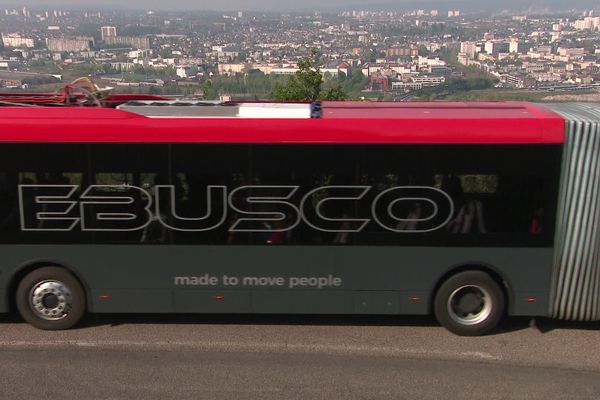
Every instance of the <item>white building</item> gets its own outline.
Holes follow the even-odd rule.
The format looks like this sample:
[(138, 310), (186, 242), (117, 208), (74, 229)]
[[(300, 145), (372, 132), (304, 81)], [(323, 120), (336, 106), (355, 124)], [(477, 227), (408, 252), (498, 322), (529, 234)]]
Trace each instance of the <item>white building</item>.
[(586, 17), (582, 20), (579, 20), (575, 21), (574, 26), (575, 30), (598, 30), (600, 27), (600, 17)]
[(101, 29), (101, 38), (103, 42), (107, 37), (115, 37), (117, 36), (116, 31), (116, 27), (112, 26), (102, 26)]
[(509, 52), (512, 53), (517, 53), (521, 54), (526, 53), (531, 49), (531, 44), (528, 42), (523, 42), (517, 39), (512, 39), (509, 43)]
[(468, 58), (473, 59), (474, 59), (477, 52), (477, 46), (475, 42), (461, 42), (461, 44), (460, 53), (464, 53)]
[(272, 68), (271, 70), (271, 74), (280, 75), (293, 75), (297, 73), (295, 72), (299, 72), (299, 69), (294, 67), (287, 67), (285, 68)]
[(195, 76), (198, 72), (199, 71), (197, 66), (180, 66), (176, 68), (176, 75), (182, 78), (187, 78), (191, 76)]
[(419, 83), (423, 85), (424, 86), (434, 86), (439, 85), (445, 82), (445, 77), (441, 76), (415, 76), (411, 78), (411, 79), (413, 83)]
[(493, 54), (508, 53), (510, 49), (510, 46), (508, 42), (504, 41), (487, 41), (485, 44), (485, 52), (488, 54)]
[(583, 48), (567, 48), (559, 47), (557, 51), (557, 54), (561, 56), (572, 57), (581, 57), (585, 55), (585, 49)]
[(233, 75), (237, 73), (240, 73), (244, 71), (245, 64), (241, 63), (219, 63), (218, 66), (218, 71), (219, 75)]
[(91, 49), (94, 45), (94, 41), (93, 37), (78, 37), (74, 38), (47, 38), (47, 46), (50, 51), (57, 52), (68, 52), (87, 51)]
[(14, 33), (15, 34), (10, 34), (6, 35), (2, 34), (2, 39), (4, 47), (23, 47), (32, 48), (35, 46), (35, 42), (33, 38), (26, 38), (22, 37), (18, 34)]
[(148, 49), (144, 50), (137, 50), (129, 51), (128, 53), (128, 57), (131, 58), (142, 58), (149, 57), (150, 55), (150, 50), (146, 50)]
[(417, 62), (418, 60), (418, 65), (423, 67), (428, 66), (445, 66), (446, 62), (436, 57), (436, 58), (425, 57), (423, 56), (419, 56)]
[(18, 65), (18, 61), (14, 60), (12, 60), (0, 59), (0, 69), (13, 69), (17, 67)]
[(392, 82), (391, 86), (392, 90), (419, 90), (423, 88), (423, 84), (421, 83), (409, 82)]

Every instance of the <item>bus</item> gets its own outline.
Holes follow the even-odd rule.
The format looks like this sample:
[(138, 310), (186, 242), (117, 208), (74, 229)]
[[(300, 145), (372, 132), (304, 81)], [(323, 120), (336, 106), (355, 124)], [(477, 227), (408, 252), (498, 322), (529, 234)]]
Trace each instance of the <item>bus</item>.
[(56, 330), (74, 327), (86, 313), (220, 313), (434, 315), (442, 326), (459, 335), (480, 335), (493, 330), (506, 315), (538, 316), (587, 321), (600, 319), (599, 233), (599, 107), (584, 104), (468, 103), (368, 103), (364, 102), (250, 103), (139, 99), (119, 102), (112, 107), (18, 106), (11, 102), (0, 108), (0, 312), (18, 311), (24, 320), (41, 329)]

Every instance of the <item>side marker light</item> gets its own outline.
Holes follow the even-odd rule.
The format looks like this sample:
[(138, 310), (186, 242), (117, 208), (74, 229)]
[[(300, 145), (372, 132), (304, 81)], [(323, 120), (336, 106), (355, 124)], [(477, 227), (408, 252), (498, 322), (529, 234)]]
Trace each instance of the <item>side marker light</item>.
[(526, 299), (528, 303), (538, 302), (536, 301), (539, 300), (535, 297), (529, 297)]

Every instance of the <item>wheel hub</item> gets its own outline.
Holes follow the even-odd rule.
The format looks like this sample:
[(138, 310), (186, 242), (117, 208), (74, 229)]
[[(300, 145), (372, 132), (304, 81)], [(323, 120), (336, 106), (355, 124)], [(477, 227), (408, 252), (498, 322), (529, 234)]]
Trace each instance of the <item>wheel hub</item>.
[(42, 303), (45, 308), (53, 309), (59, 306), (59, 297), (54, 294), (45, 294), (42, 299)]
[(457, 289), (449, 296), (447, 305), (449, 314), (454, 321), (464, 325), (474, 325), (483, 321), (491, 314), (492, 306), (490, 299), (490, 294), (483, 287), (473, 285), (463, 286)]
[(48, 320), (59, 320), (65, 318), (70, 312), (72, 304), (72, 298), (71, 293), (64, 283), (57, 281), (45, 281), (38, 284), (31, 290), (30, 301), (31, 309), (41, 318)]

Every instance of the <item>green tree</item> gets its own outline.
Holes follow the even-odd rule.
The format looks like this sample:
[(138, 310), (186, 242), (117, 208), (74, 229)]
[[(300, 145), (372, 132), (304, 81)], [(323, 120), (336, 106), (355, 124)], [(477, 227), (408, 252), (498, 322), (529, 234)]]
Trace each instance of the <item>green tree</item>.
[(331, 101), (342, 101), (347, 99), (348, 97), (340, 85), (335, 86), (335, 87), (327, 89), (321, 92), (320, 96), (320, 100)]
[(345, 100), (347, 96), (339, 84), (335, 87), (323, 90), (323, 78), (319, 67), (315, 65), (312, 58), (316, 56), (316, 50), (312, 49), (311, 56), (303, 57), (298, 63), (298, 70), (295, 75), (289, 77), (285, 84), (276, 83), (273, 95), (274, 99), (280, 101), (304, 101), (327, 100)]
[(360, 68), (354, 68), (347, 79), (342, 82), (342, 89), (351, 97), (359, 97), (361, 92), (369, 82), (369, 78), (363, 74)]
[(216, 92), (214, 88), (212, 80), (208, 79), (210, 80), (206, 80), (202, 87), (203, 97), (203, 99), (207, 100), (210, 99), (214, 99), (216, 96)]

